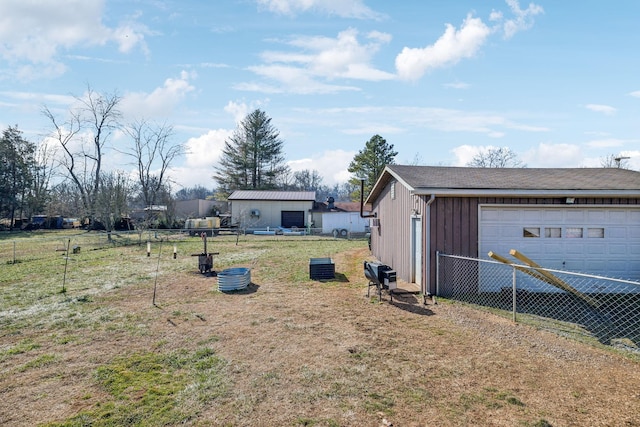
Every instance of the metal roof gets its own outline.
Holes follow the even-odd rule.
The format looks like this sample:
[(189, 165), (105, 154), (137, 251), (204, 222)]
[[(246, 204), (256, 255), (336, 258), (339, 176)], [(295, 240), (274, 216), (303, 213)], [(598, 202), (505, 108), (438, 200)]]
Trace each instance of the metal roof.
[(539, 196), (554, 195), (615, 196), (640, 197), (640, 172), (618, 168), (483, 168), (388, 165), (378, 180), (367, 200), (368, 203), (376, 199), (388, 181), (394, 178), (401, 182), (414, 194), (457, 195), (534, 195)]
[(316, 191), (274, 191), (252, 190), (235, 190), (228, 198), (228, 200), (252, 200), (275, 201), (315, 201)]

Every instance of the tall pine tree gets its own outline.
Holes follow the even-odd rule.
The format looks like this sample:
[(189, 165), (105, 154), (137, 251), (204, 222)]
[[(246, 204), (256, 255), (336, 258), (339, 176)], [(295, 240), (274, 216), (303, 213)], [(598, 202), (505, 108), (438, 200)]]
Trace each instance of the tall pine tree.
[(288, 167), (285, 163), (282, 151), (283, 143), (276, 128), (271, 123), (271, 119), (261, 109), (257, 109), (245, 117), (225, 144), (220, 161), (213, 177), (219, 185), (219, 192), (228, 195), (235, 190), (241, 190), (254, 189), (258, 190), (277, 189), (279, 179), (288, 172)]
[(349, 181), (350, 184), (354, 185), (356, 189), (352, 194), (352, 199), (357, 200), (360, 196), (360, 180), (364, 179), (364, 196), (367, 196), (375, 183), (387, 164), (395, 164), (395, 157), (398, 153), (393, 150), (393, 144), (388, 144), (386, 140), (379, 135), (376, 134), (367, 142), (364, 149), (359, 151), (349, 165), (348, 171), (354, 175)]

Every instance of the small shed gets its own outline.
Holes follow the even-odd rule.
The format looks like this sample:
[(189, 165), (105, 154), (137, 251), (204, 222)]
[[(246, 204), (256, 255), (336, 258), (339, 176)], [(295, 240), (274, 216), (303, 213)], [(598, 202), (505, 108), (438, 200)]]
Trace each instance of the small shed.
[(546, 267), (636, 280), (640, 280), (640, 172), (615, 168), (478, 168), (388, 165), (376, 182), (367, 200), (376, 216), (372, 219), (371, 238), (372, 253), (382, 262), (393, 267), (400, 279), (420, 285), (425, 293), (435, 293), (436, 252), (479, 258), (488, 258), (487, 252), (507, 253), (514, 247)]
[(270, 191), (248, 190), (236, 190), (227, 198), (231, 204), (231, 210), (232, 222), (239, 225), (244, 230), (259, 230), (278, 227), (291, 228), (304, 228), (308, 226), (315, 199), (315, 191)]

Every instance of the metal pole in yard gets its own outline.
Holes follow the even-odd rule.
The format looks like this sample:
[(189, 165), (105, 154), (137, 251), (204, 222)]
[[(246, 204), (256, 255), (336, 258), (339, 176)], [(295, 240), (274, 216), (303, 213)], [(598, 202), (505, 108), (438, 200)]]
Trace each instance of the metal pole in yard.
[(65, 266), (64, 270), (63, 279), (62, 293), (66, 293), (66, 279), (67, 267), (69, 258), (70, 240), (69, 238), (65, 254)]
[(160, 243), (158, 257), (157, 266), (154, 284), (153, 299), (152, 303), (155, 307), (156, 305), (156, 296), (157, 280), (161, 254), (162, 244), (162, 240), (161, 238)]
[(17, 261), (16, 256), (16, 242), (14, 239), (13, 244), (13, 264), (16, 264)]
[(517, 310), (516, 293), (516, 268), (512, 266), (512, 299), (513, 321), (517, 323), (516, 314)]

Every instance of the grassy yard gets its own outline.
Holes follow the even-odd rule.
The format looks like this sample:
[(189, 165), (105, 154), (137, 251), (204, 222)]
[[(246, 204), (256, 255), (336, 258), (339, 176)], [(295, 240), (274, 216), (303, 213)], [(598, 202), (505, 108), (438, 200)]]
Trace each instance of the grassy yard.
[[(217, 291), (217, 278), (199, 274), (197, 254), (203, 251), (203, 241), (197, 237), (163, 234), (106, 237), (90, 233), (62, 232), (4, 236), (0, 243), (2, 262), (0, 269), (0, 424), (22, 426), (142, 426), (173, 425), (218, 426), (357, 426), (366, 425), (425, 426), (517, 426), (640, 425), (639, 364), (621, 356), (455, 303), (423, 304), (420, 295), (400, 295), (391, 302), (367, 296), (361, 261), (370, 258), (366, 241), (309, 236), (218, 236), (208, 240), (208, 252), (214, 252), (214, 271), (232, 267), (251, 267), (251, 285), (244, 291), (225, 293)], [(336, 279), (329, 281), (309, 280), (309, 258), (330, 257), (336, 262)], [(68, 243), (81, 249), (66, 256)], [(151, 241), (151, 254), (147, 256), (147, 240)]]

